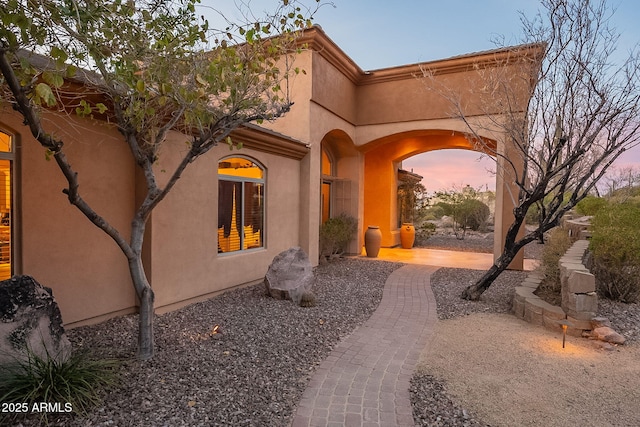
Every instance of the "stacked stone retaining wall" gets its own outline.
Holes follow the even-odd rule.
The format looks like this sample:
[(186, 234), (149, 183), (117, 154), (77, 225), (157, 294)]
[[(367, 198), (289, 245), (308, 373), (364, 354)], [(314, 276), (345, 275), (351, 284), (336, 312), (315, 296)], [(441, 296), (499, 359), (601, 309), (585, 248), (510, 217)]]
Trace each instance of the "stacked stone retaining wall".
[(556, 306), (543, 300), (533, 293), (543, 280), (539, 272), (531, 272), (521, 285), (515, 288), (513, 303), (513, 311), (516, 316), (534, 324), (542, 325), (551, 329), (558, 330), (562, 328), (560, 321), (565, 320), (569, 323), (567, 333), (576, 336), (582, 336), (584, 332), (592, 330), (591, 320), (597, 315), (597, 296), (595, 290), (595, 278), (582, 263), (589, 244), (588, 240), (577, 240), (559, 261), (562, 290), (562, 307)]

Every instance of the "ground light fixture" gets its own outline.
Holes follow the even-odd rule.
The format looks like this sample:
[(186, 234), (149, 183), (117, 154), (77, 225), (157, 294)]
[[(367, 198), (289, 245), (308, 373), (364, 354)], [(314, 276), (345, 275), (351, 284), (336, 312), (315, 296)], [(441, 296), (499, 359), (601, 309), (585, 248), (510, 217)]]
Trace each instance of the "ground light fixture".
[(567, 329), (569, 326), (573, 326), (573, 324), (566, 319), (563, 319), (557, 322), (560, 324), (562, 328), (563, 332), (562, 343), (562, 348), (565, 348), (566, 335)]

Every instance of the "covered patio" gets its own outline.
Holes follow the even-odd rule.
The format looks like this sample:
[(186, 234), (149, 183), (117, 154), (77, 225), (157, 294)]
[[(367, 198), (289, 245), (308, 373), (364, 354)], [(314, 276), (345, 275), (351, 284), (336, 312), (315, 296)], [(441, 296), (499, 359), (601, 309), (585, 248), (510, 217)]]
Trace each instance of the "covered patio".
[[(382, 247), (379, 252), (377, 258), (369, 258), (364, 251), (357, 257), (360, 258), (374, 260), (379, 260), (440, 267), (472, 269), (477, 270), (486, 270), (490, 268), (494, 260), (494, 255), (490, 253), (485, 253), (424, 248), (420, 248), (404, 249), (400, 247), (396, 247), (388, 248)], [(538, 265), (538, 260), (532, 259), (524, 259), (524, 271), (533, 271)]]

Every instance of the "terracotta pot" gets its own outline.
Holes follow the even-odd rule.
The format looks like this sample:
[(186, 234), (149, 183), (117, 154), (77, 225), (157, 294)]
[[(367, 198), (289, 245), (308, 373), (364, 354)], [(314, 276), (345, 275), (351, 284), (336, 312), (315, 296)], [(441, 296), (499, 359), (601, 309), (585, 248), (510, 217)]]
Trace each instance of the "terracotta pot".
[(412, 223), (403, 223), (400, 232), (401, 244), (402, 248), (407, 249), (412, 249), (415, 239), (415, 229)]
[(381, 244), (382, 235), (379, 226), (369, 226), (365, 234), (365, 248), (367, 257), (377, 257)]

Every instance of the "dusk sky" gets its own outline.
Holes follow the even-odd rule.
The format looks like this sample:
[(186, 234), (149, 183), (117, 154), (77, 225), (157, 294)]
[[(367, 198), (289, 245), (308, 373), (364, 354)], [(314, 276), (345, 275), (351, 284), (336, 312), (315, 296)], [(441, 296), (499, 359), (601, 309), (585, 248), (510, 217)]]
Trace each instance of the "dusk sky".
[[(337, 45), (364, 70), (371, 70), (447, 58), (462, 54), (487, 50), (495, 48), (494, 40), (500, 38), (508, 45), (521, 44), (521, 32), (520, 11), (531, 17), (541, 8), (538, 0), (460, 0), (450, 1), (414, 0), (331, 0), (334, 6), (328, 4), (322, 7), (314, 20)], [(495, 187), (495, 178), (485, 170), (494, 169), (494, 163), (490, 158), (478, 162), (479, 153), (459, 150), (440, 150), (416, 156), (403, 162), (404, 169), (411, 170), (425, 177), (423, 183), (430, 192), (468, 184), (476, 188), (487, 185), (491, 188)], [(618, 46), (624, 53), (640, 41), (640, 2), (636, 0), (611, 0), (610, 5), (618, 9), (611, 21), (623, 35)], [(251, 0), (253, 11), (273, 9), (273, 0)], [(619, 165), (634, 163), (640, 167), (640, 149), (619, 160)], [(212, 0), (203, 0), (203, 4), (208, 4)], [(305, 0), (308, 5), (312, 0)]]

